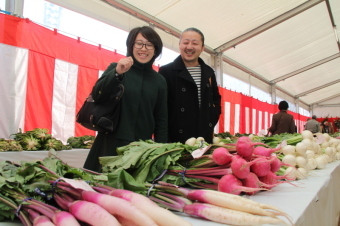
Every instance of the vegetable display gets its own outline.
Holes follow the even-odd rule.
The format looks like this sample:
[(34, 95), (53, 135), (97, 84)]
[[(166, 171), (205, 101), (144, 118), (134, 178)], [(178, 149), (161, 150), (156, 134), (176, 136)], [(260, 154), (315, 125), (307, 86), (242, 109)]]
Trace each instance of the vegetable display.
[[(170, 211), (171, 210), (221, 223), (239, 225), (257, 225), (268, 224), (291, 225), (289, 216), (273, 206), (255, 202), (238, 196), (210, 190), (192, 190), (161, 182), (150, 184), (135, 183), (139, 188), (139, 193), (119, 188), (111, 187), (110, 174), (100, 174), (69, 166), (56, 157), (52, 150), (50, 156), (41, 161), (29, 162), (23, 162), (19, 165), (7, 161), (0, 163), (0, 180), (1, 220), (13, 219), (17, 216), (24, 225), (119, 225), (126, 225), (130, 226), (139, 225), (158, 225), (163, 226), (180, 225), (187, 226), (192, 224)], [(280, 220), (279, 216), (284, 216), (288, 221)], [(148, 196), (142, 195), (147, 192)]]

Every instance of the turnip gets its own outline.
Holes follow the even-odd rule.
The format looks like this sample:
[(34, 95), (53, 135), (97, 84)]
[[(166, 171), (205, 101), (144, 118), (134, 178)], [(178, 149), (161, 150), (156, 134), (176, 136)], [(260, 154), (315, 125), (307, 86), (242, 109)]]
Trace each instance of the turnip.
[(231, 162), (234, 155), (230, 154), (228, 150), (227, 149), (223, 147), (219, 147), (214, 150), (212, 154), (212, 158), (217, 165), (226, 165)]
[(327, 163), (323, 156), (322, 155), (315, 158), (316, 162), (316, 167), (317, 169), (321, 169), (326, 168), (324, 167), (328, 164)]
[(327, 141), (322, 143), (321, 142), (321, 147), (324, 148), (329, 147), (330, 146), (328, 142)]
[(317, 165), (316, 166), (316, 162), (315, 158), (311, 158), (309, 159), (308, 159), (307, 163), (309, 167), (310, 171), (311, 170), (315, 169)]
[(301, 142), (297, 143), (295, 148), (297, 155), (305, 157), (307, 149), (307, 145), (304, 143)]
[(321, 135), (323, 135), (327, 142), (331, 139), (331, 137), (328, 133), (324, 133)]
[(109, 192), (109, 194), (116, 197), (121, 198), (129, 202), (134, 206), (147, 215), (160, 226), (172, 226), (177, 225), (190, 226), (191, 224), (180, 217), (176, 215), (170, 211), (158, 206), (158, 205), (146, 197), (140, 194), (130, 191), (122, 189), (115, 189)]
[(104, 209), (98, 205), (94, 203), (80, 200), (76, 200), (78, 201), (75, 201), (69, 205), (69, 212), (73, 215), (79, 220), (87, 223), (91, 225), (102, 226), (119, 226), (121, 225), (114, 216), (109, 213)]
[(213, 142), (211, 143), (215, 144), (219, 144), (220, 142), (220, 138), (215, 136), (214, 135)]
[(295, 165), (296, 167), (296, 157), (292, 155), (288, 154), (289, 155), (285, 155), (282, 159), (282, 162), (286, 164), (288, 164), (294, 167)]
[(243, 186), (242, 187), (242, 183), (238, 178), (231, 174), (229, 174), (224, 176), (219, 180), (218, 187), (218, 191), (224, 192), (232, 194), (238, 195), (242, 192), (249, 192), (261, 190), (266, 190), (268, 189), (260, 188), (250, 188)]
[(251, 225), (255, 226), (258, 225), (271, 224), (278, 225), (283, 224), (287, 225), (288, 224), (278, 218), (267, 217), (254, 215), (235, 210), (233, 210), (208, 204), (199, 203), (195, 203), (190, 205), (186, 205), (184, 208), (184, 212), (189, 215), (198, 216), (212, 221), (224, 224), (233, 225)]
[(197, 139), (193, 137), (188, 139), (187, 139), (185, 143), (186, 144), (190, 146), (195, 146), (196, 140)]
[(308, 151), (309, 148), (309, 150), (312, 149), (313, 149), (313, 142), (309, 139), (303, 139), (301, 142), (305, 144)]
[(258, 146), (253, 149), (253, 155), (258, 156), (262, 156), (269, 157), (273, 154), (272, 153), (276, 152), (281, 149), (281, 147), (277, 148), (266, 148), (262, 146)]
[(82, 194), (82, 199), (89, 202), (92, 202), (100, 206), (113, 215), (118, 215), (124, 218), (129, 219), (136, 224), (141, 226), (143, 225), (147, 226), (148, 225), (157, 225), (150, 217), (145, 214), (135, 206), (133, 205), (129, 202), (123, 199), (115, 197), (110, 195), (98, 193), (93, 191), (83, 191)]
[(285, 155), (289, 154), (294, 155), (295, 155), (296, 151), (295, 153), (295, 146), (291, 145), (288, 145), (284, 146), (281, 150), (281, 152)]
[(287, 180), (293, 181), (296, 180), (296, 170), (298, 170), (294, 167), (289, 167), (285, 170), (284, 175), (285, 177), (286, 175)]
[(297, 179), (302, 180), (307, 178), (308, 174), (306, 169), (304, 168), (298, 168), (296, 172), (296, 175)]
[(313, 141), (313, 136), (312, 132), (308, 130), (305, 130), (301, 132), (301, 134), (303, 139), (308, 139), (312, 141)]
[(254, 147), (256, 145), (266, 145), (266, 144), (258, 142), (252, 142), (252, 141), (249, 137), (245, 136), (243, 136), (238, 138), (236, 144), (236, 148), (237, 154), (241, 156), (246, 158), (252, 156)]
[(325, 147), (324, 153), (331, 157), (332, 158), (333, 158), (334, 152), (332, 147), (327, 147), (326, 149)]
[(340, 152), (336, 152), (336, 160), (340, 160)]
[(304, 168), (307, 163), (307, 161), (304, 157), (300, 156), (297, 156), (296, 159), (296, 165), (300, 168)]
[(247, 176), (250, 172), (250, 166), (258, 161), (262, 160), (261, 159), (257, 159), (250, 162), (248, 162), (240, 156), (239, 155), (235, 155), (232, 160), (231, 164), (231, 168), (233, 173), (237, 178), (242, 179), (246, 178)]
[(54, 215), (52, 219), (53, 222), (55, 226), (65, 226), (63, 225), (72, 226), (80, 226), (80, 225), (76, 218), (70, 213), (66, 211), (57, 211)]
[(314, 158), (315, 158), (315, 152), (312, 150), (308, 150), (307, 149), (306, 154), (307, 159)]

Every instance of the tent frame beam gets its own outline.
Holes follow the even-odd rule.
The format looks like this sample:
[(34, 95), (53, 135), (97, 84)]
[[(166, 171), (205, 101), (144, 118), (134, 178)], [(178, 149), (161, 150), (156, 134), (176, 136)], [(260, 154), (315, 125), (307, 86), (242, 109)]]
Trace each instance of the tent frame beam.
[(305, 3), (304, 3), (297, 7), (285, 13), (266, 23), (242, 35), (215, 48), (215, 52), (223, 52), (231, 48), (233, 48), (239, 44), (263, 32), (287, 20), (297, 15), (318, 4), (326, 0), (310, 0)]

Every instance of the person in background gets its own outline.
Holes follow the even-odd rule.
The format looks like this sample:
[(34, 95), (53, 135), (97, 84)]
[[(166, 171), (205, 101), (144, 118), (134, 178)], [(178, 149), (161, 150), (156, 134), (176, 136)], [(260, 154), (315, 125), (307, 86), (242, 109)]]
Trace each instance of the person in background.
[(151, 28), (147, 26), (133, 28), (129, 33), (126, 41), (127, 51), (127, 57), (121, 59), (116, 63), (111, 63), (97, 82), (93, 88), (92, 93), (93, 98), (97, 103), (106, 99), (112, 94), (112, 87), (116, 87), (121, 82), (125, 89), (124, 93), (121, 99), (121, 110), (119, 123), (115, 131), (108, 134), (100, 132), (98, 134), (84, 164), (84, 168), (94, 171), (101, 172), (101, 166), (99, 162), (99, 157), (104, 156), (113, 156), (117, 155), (116, 148), (127, 145), (134, 141), (152, 139), (153, 134), (156, 142), (162, 143), (166, 143), (168, 138), (167, 105), (167, 85), (165, 79), (151, 67), (155, 60), (162, 52), (163, 44), (159, 35)]
[(178, 142), (185, 143), (186, 140), (192, 137), (203, 137), (206, 142), (212, 143), (214, 128), (218, 121), (221, 113), (221, 97), (219, 93), (214, 70), (209, 66), (199, 57), (204, 49), (204, 36), (202, 32), (195, 28), (187, 28), (181, 35), (179, 43), (180, 55), (172, 62), (159, 68), (159, 73), (163, 75), (167, 82), (168, 92), (169, 142)]
[(318, 116), (314, 115), (313, 114), (312, 119), (308, 120), (305, 126), (305, 129), (311, 131), (312, 133), (316, 133), (320, 132), (320, 124), (317, 120), (316, 121), (317, 117)]
[(321, 129), (322, 133), (334, 133), (333, 127), (331, 123), (327, 121), (324, 121), (321, 126)]
[(273, 115), (272, 119), (272, 123), (270, 128), (268, 130), (268, 134), (271, 133), (272, 135), (284, 133), (295, 133), (295, 124), (293, 116), (291, 114), (287, 113), (287, 111), (289, 107), (288, 103), (285, 101), (281, 101), (278, 106), (279, 112)]

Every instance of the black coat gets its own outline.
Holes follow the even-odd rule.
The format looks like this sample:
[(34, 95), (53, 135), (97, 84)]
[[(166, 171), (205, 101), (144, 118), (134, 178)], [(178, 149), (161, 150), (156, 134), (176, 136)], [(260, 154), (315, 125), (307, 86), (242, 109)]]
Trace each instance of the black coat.
[(127, 145), (132, 141), (145, 140), (151, 139), (153, 135), (156, 142), (162, 143), (166, 143), (168, 138), (167, 117), (167, 87), (165, 79), (158, 73), (152, 69), (152, 63), (142, 64), (135, 60), (133, 66), (124, 75), (123, 81), (121, 83), (115, 76), (116, 63), (110, 64), (101, 77), (96, 83), (92, 91), (92, 95), (95, 101), (100, 102), (106, 100), (111, 94), (115, 90), (111, 87), (115, 87), (120, 83), (124, 84), (125, 90), (121, 100), (121, 109), (119, 122), (116, 130), (112, 133), (107, 134), (99, 132), (90, 151), (83, 168), (100, 172), (101, 168), (99, 161), (99, 157), (106, 156), (113, 156), (117, 155), (116, 148)]
[(209, 66), (205, 64), (203, 60), (199, 57), (199, 63), (201, 67), (201, 107), (199, 107), (198, 94), (197, 86), (187, 69), (180, 55), (171, 63), (160, 67), (159, 72), (166, 79), (168, 87), (168, 114), (169, 142), (178, 142), (185, 143), (186, 140), (192, 137), (203, 137), (207, 143), (212, 143), (214, 128), (218, 121), (221, 111), (221, 97), (219, 93), (214, 70)]

